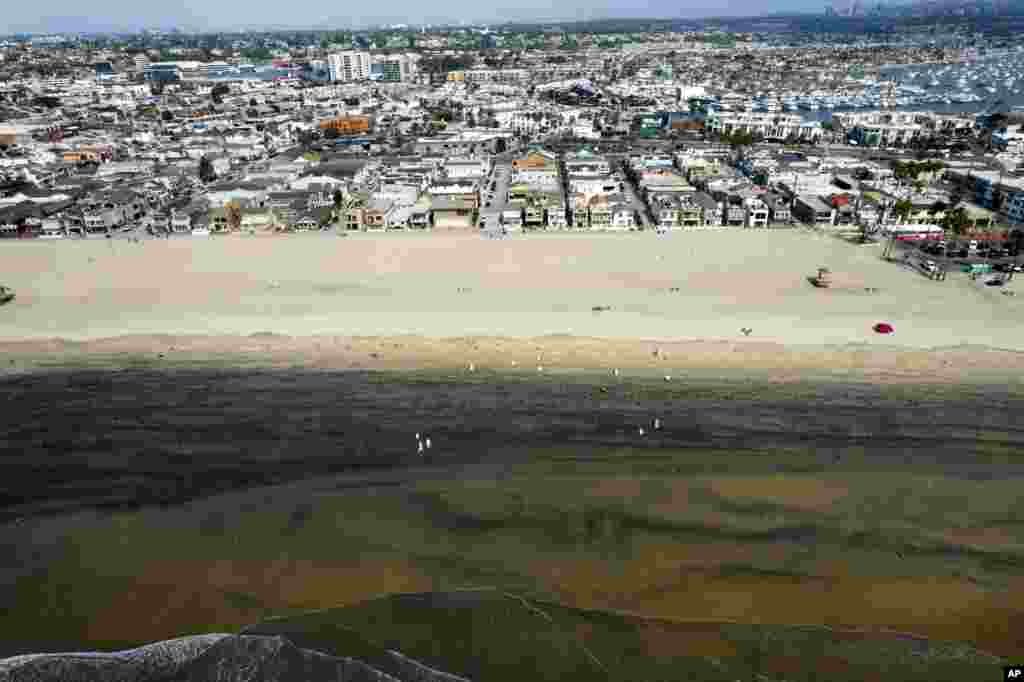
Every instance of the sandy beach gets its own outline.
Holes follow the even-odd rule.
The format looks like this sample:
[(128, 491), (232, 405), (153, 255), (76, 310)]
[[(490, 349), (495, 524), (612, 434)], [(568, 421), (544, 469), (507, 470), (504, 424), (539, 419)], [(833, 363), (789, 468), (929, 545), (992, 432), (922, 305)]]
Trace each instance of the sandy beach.
[[(878, 246), (858, 247), (802, 231), (736, 233), (523, 236), (500, 241), (444, 235), (324, 236), (0, 244), (0, 280), (19, 292), (15, 303), (0, 308), (0, 444), (6, 487), (0, 486), (0, 601), (10, 605), (0, 616), (0, 656), (43, 651), (113, 650), (186, 634), (234, 631), (300, 611), (360, 606), (382, 595), (487, 587), (567, 607), (750, 630), (757, 644), (809, 626), (836, 650), (811, 645), (772, 664), (774, 679), (794, 679), (792, 670), (848, 671), (851, 641), (863, 652), (865, 680), (911, 632), (921, 652), (977, 650), (1004, 657), (1022, 650), (1024, 524), (1020, 523), (1024, 333), (1021, 303), (955, 273), (940, 283), (878, 258)], [(748, 679), (748, 645), (699, 635), (658, 633), (638, 644), (617, 637), (591, 642), (597, 651), (684, 652), (695, 671), (711, 656), (734, 667), (727, 678), (695, 673), (694, 679)], [(820, 265), (833, 269), (837, 287), (819, 291), (805, 280)], [(665, 675), (622, 674), (614, 679), (679, 679), (680, 664), (668, 661)], [(443, 668), (468, 674), (463, 648)], [(871, 332), (879, 319), (896, 326), (892, 337)], [(981, 679), (976, 667), (938, 679)], [(502, 645), (524, 629), (496, 634)]]
[[(1024, 355), (1024, 296), (1010, 297), (956, 273), (940, 283), (879, 259), (880, 246), (861, 246), (803, 231), (743, 231), (669, 234), (528, 235), (493, 241), (476, 235), (411, 234), (201, 238), (132, 242), (117, 240), (5, 243), (0, 250), (0, 279), (18, 293), (16, 301), (0, 309), (0, 348), (10, 357), (32, 354), (173, 353), (241, 353), (263, 358), (268, 365), (302, 363), (329, 367), (498, 366), (598, 367), (764, 369), (782, 373), (814, 369), (953, 378), (985, 371), (1021, 374)], [(806, 279), (819, 265), (832, 268), (835, 284), (828, 291), (812, 287)], [(879, 336), (871, 328), (877, 320), (893, 323), (897, 333)]]

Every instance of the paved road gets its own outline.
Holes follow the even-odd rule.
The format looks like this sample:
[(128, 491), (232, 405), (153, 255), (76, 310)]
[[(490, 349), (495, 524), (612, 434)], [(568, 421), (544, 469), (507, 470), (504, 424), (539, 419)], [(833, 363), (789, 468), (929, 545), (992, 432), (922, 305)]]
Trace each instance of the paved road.
[(635, 215), (635, 219), (639, 221), (639, 225), (646, 229), (652, 227), (652, 223), (649, 217), (646, 204), (640, 196), (637, 188), (634, 184), (626, 175), (624, 164), (628, 155), (612, 154), (608, 154), (607, 157), (614, 166), (614, 170), (618, 170), (622, 172), (624, 178), (623, 187), (623, 193), (628, 199), (633, 207)]
[(922, 251), (920, 247), (925, 245), (919, 243), (897, 242), (896, 258), (902, 259), (905, 255), (909, 257), (911, 261), (932, 260), (940, 267), (944, 267), (949, 271), (959, 271), (962, 264), (988, 264), (994, 267), (998, 264), (1005, 263), (1017, 264), (1024, 261), (1024, 256), (1018, 257), (1003, 257), (992, 259), (979, 257), (974, 253), (965, 258), (936, 255)]
[[(509, 160), (502, 159), (496, 162), (494, 169), (481, 198), (480, 220), (488, 227), (492, 227), (498, 223), (502, 211), (507, 203), (508, 189), (511, 178), (511, 164)], [(494, 193), (490, 191), (491, 182), (497, 183)], [(493, 196), (492, 200), (487, 198)]]

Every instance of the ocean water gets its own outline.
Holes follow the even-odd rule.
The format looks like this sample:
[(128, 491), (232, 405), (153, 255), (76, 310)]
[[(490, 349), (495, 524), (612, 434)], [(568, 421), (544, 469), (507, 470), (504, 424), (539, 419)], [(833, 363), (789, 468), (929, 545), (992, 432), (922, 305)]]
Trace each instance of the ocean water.
[[(894, 81), (899, 85), (922, 87), (925, 94), (939, 94), (945, 96), (961, 93), (970, 93), (983, 98), (975, 102), (921, 102), (911, 105), (898, 105), (889, 108), (896, 111), (932, 111), (940, 113), (983, 113), (998, 109), (1024, 108), (1024, 49), (1002, 51), (983, 56), (975, 60), (952, 64), (904, 64), (882, 66), (880, 78)], [(833, 112), (867, 110), (848, 107), (838, 107), (831, 110), (821, 109), (816, 111), (798, 110), (806, 119), (826, 121), (830, 119)]]

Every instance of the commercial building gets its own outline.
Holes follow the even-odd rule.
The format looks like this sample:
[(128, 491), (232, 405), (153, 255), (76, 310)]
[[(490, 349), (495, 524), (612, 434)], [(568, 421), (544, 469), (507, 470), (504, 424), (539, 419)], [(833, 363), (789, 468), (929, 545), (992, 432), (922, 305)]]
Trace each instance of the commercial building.
[(169, 62), (155, 62), (143, 64), (143, 78), (148, 81), (170, 81), (200, 78), (206, 76), (206, 64), (196, 61), (173, 61)]
[(368, 117), (364, 116), (349, 115), (326, 119), (320, 122), (319, 126), (322, 130), (333, 129), (344, 135), (360, 134), (368, 132), (370, 125), (370, 121)]
[(380, 80), (388, 82), (409, 82), (413, 80), (416, 74), (416, 64), (414, 60), (407, 55), (393, 55), (378, 58), (372, 66), (379, 74)]
[(237, 73), (237, 69), (231, 65), (225, 62), (210, 62), (205, 65), (206, 78), (220, 78), (231, 75), (233, 73)]

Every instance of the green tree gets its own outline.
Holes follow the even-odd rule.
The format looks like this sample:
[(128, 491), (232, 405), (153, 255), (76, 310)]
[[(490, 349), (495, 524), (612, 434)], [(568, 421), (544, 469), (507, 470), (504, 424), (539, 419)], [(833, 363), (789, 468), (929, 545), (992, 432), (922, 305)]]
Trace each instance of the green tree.
[(260, 46), (243, 49), (241, 52), (242, 57), (249, 61), (269, 61), (273, 56), (271, 52), (268, 48)]
[(214, 180), (216, 176), (212, 163), (205, 154), (200, 159), (198, 173), (200, 179), (204, 182), (210, 182)]
[(1017, 256), (1020, 256), (1024, 251), (1024, 229), (1016, 228), (1010, 233), (1010, 240), (1013, 244), (1013, 251), (1015, 251)]
[(213, 87), (211, 91), (211, 97), (214, 103), (218, 104), (222, 103), (223, 96), (230, 93), (230, 89), (228, 85), (224, 83), (219, 83)]
[(896, 201), (893, 207), (893, 214), (904, 221), (908, 219), (913, 210), (913, 203), (908, 199), (903, 199)]
[(947, 211), (940, 225), (944, 229), (958, 235), (961, 235), (969, 231), (973, 224), (967, 211), (964, 207), (960, 206)]

